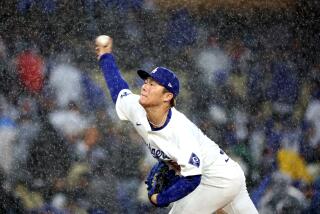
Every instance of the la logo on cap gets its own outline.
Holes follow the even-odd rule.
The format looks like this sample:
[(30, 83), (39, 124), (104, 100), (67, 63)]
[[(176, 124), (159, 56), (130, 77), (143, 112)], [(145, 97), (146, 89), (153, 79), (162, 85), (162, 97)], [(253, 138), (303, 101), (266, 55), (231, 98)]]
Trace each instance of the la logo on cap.
[(158, 68), (156, 68), (150, 73), (155, 73), (156, 72)]
[(172, 85), (169, 81), (168, 85), (171, 89), (172, 87)]

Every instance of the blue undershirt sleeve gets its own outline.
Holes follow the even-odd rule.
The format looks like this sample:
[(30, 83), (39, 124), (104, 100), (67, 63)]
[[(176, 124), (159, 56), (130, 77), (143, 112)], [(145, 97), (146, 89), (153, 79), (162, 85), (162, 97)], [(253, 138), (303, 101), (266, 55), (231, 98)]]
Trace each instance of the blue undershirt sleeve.
[(157, 206), (161, 207), (166, 206), (170, 203), (178, 200), (184, 197), (196, 189), (196, 188), (200, 183), (201, 179), (201, 175), (194, 175), (196, 176), (192, 176), (182, 177), (178, 179), (173, 185), (164, 191), (158, 194), (157, 199)]
[(122, 77), (120, 72), (117, 66), (114, 58), (112, 54), (108, 53), (103, 55), (102, 55), (99, 61), (99, 65), (103, 73), (108, 88), (110, 92), (110, 94), (114, 103), (116, 103), (117, 98), (120, 91), (124, 89), (129, 89), (129, 87), (127, 83)]

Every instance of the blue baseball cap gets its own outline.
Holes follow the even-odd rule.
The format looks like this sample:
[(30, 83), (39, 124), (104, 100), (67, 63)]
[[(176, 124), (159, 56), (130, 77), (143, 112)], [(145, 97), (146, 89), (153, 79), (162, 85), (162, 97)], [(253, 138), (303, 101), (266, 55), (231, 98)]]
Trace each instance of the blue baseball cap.
[(158, 67), (153, 70), (150, 73), (143, 70), (138, 70), (137, 72), (140, 77), (144, 80), (150, 77), (153, 79), (168, 90), (169, 92), (173, 93), (174, 97), (176, 97), (179, 93), (179, 81), (176, 75), (170, 70), (166, 68), (162, 67)]

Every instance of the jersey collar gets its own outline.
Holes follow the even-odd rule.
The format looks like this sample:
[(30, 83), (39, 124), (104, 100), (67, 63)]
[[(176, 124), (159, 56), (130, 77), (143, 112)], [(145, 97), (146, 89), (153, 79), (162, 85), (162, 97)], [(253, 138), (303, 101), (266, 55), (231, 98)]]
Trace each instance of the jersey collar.
[(150, 126), (152, 131), (157, 131), (163, 129), (165, 126), (166, 128), (166, 126), (169, 122), (171, 118), (172, 114), (171, 108), (170, 108), (166, 119), (165, 123), (160, 127), (155, 128), (149, 123)]

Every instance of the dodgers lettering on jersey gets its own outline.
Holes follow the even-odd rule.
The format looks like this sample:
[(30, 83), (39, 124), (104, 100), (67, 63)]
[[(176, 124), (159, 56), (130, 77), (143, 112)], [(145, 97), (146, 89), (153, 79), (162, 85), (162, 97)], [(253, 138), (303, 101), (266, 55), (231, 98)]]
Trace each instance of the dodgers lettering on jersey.
[(219, 146), (209, 138), (188, 119), (184, 115), (174, 108), (171, 109), (172, 113), (170, 121), (166, 126), (159, 130), (153, 131), (147, 119), (145, 110), (139, 103), (139, 96), (127, 89), (123, 89), (119, 94), (116, 104), (116, 111), (120, 120), (128, 120), (132, 123), (139, 134), (144, 140), (149, 149), (152, 156), (156, 158), (169, 162), (176, 163), (181, 167), (180, 175), (185, 176), (197, 175), (201, 174), (205, 181), (205, 176), (215, 176), (211, 173), (215, 171), (210, 169), (214, 161), (221, 155)]
[(156, 148), (151, 146), (150, 143), (147, 143), (147, 144), (152, 156), (157, 159), (163, 160), (166, 161), (171, 159), (161, 150), (162, 149)]

